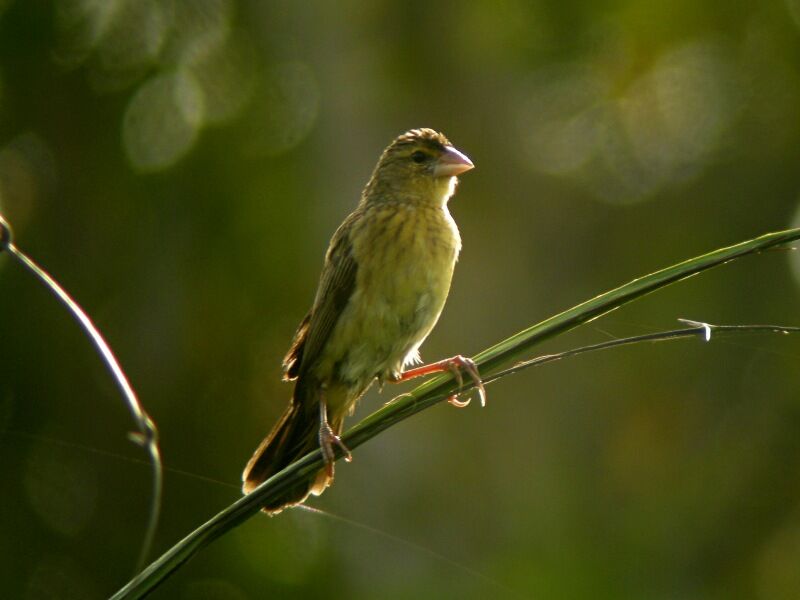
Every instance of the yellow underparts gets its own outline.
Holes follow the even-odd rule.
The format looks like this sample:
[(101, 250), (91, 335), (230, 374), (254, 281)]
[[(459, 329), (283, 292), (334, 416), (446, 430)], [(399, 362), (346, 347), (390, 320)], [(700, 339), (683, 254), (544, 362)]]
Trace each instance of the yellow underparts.
[(340, 399), (349, 409), (377, 376), (388, 378), (400, 372), (403, 365), (418, 358), (417, 350), (437, 321), (448, 294), (454, 266), (461, 244), (457, 228), (445, 205), (435, 206), (404, 202), (389, 202), (367, 207), (363, 218), (354, 226), (351, 236), (353, 255), (358, 266), (355, 289), (334, 328), (321, 361), (315, 369), (315, 374), (321, 381), (349, 383), (353, 397)]

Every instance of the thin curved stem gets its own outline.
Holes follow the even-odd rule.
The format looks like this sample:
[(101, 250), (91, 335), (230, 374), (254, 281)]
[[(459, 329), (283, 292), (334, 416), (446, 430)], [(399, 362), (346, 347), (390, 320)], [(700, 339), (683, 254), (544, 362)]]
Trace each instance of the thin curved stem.
[(139, 572), (144, 565), (150, 552), (159, 520), (163, 482), (163, 470), (158, 443), (158, 434), (156, 426), (139, 401), (123, 370), (109, 346), (88, 315), (52, 277), (29, 257), (13, 244), (11, 230), (6, 221), (0, 215), (0, 251), (5, 250), (52, 292), (73, 317), (92, 342), (102, 360), (111, 374), (140, 431), (129, 434), (129, 439), (146, 450), (149, 455), (152, 468), (152, 495), (147, 526), (137, 562), (135, 572)]

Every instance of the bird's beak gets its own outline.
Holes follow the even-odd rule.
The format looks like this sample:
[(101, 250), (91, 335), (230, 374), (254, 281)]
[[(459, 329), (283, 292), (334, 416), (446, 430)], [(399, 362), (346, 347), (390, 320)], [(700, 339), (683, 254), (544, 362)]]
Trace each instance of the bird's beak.
[(433, 170), (433, 175), (435, 178), (456, 176), (473, 168), (474, 164), (467, 156), (451, 146), (447, 146), (444, 153), (437, 160)]

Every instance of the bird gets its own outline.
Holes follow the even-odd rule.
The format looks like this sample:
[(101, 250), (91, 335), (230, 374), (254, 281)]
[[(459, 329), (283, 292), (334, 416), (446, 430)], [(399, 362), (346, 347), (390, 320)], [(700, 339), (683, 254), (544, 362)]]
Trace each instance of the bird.
[[(374, 381), (394, 383), (437, 372), (452, 371), (461, 387), (462, 371), (471, 377), (485, 405), (485, 393), (475, 362), (460, 355), (426, 365), (406, 368), (420, 363), (419, 348), (434, 327), (444, 307), (461, 244), (459, 230), (447, 207), (461, 174), (474, 168), (473, 162), (442, 134), (430, 128), (417, 128), (396, 137), (382, 153), (354, 211), (341, 223), (330, 241), (312, 308), (300, 323), (282, 364), (284, 380), (295, 382), (290, 404), (251, 457), (242, 475), (245, 495), (293, 462), (314, 450), (321, 449), (325, 467), (261, 507), (270, 515), (305, 501), (310, 494), (319, 495), (333, 482), (337, 446), (348, 462), (353, 457), (340, 438), (344, 420)], [(448, 400), (459, 408), (468, 404), (455, 395)]]

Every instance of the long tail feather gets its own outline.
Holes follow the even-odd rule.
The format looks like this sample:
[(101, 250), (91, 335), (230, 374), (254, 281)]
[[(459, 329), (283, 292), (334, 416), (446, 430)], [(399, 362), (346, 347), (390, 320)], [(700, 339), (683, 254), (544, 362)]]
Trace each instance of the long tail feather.
[[(245, 494), (249, 493), (259, 485), (301, 457), (319, 448), (319, 400), (304, 394), (301, 402), (299, 396), (305, 386), (295, 389), (295, 397), (270, 433), (261, 443), (247, 464), (243, 474), (243, 490)], [(331, 482), (333, 478), (323, 469), (309, 479), (286, 491), (282, 496), (263, 507), (264, 511), (271, 514), (277, 513), (289, 506), (301, 503), (311, 494), (320, 495)], [(342, 416), (334, 416), (329, 423), (337, 436), (341, 433), (343, 421)]]

